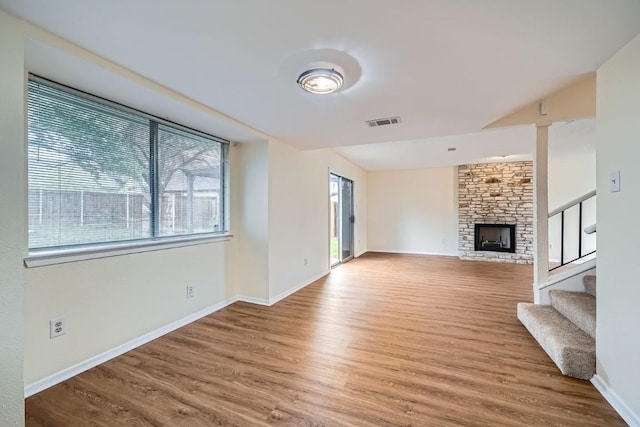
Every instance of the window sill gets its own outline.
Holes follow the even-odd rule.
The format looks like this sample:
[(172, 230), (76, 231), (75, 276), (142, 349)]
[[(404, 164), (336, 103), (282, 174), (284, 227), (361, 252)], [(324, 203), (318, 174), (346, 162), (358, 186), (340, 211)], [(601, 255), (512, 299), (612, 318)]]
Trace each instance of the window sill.
[(75, 249), (59, 250), (45, 250), (33, 252), (24, 258), (24, 264), (26, 268), (37, 267), (110, 257), (139, 253), (183, 247), (228, 241), (234, 236), (231, 234), (218, 234), (211, 235), (193, 236), (141, 242), (103, 245), (93, 245)]

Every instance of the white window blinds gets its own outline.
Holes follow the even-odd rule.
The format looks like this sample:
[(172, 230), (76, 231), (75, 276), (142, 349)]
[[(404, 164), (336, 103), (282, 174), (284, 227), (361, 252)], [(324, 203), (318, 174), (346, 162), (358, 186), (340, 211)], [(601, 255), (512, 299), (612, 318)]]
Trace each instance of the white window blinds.
[(46, 82), (30, 81), (28, 87), (29, 249), (52, 248), (100, 243), (117, 242), (201, 233), (224, 231), (224, 156), (226, 152), (221, 141), (156, 121), (143, 114), (103, 102)]

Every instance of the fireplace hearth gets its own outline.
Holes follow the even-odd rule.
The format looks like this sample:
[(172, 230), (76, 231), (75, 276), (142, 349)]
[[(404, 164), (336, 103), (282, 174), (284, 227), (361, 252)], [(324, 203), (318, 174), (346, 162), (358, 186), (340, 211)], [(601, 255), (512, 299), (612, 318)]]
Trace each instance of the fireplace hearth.
[(475, 251), (485, 251), (502, 252), (515, 253), (516, 246), (515, 231), (515, 225), (507, 224), (475, 224), (475, 243), (474, 245)]

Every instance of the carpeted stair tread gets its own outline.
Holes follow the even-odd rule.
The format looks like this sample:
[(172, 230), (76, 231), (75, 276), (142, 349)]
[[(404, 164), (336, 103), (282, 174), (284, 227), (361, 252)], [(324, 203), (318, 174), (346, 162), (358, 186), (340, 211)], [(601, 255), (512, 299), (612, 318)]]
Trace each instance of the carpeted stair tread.
[(595, 297), (596, 295), (596, 276), (594, 275), (585, 275), (587, 276), (583, 276), (583, 282), (586, 292), (591, 295)]
[(589, 379), (595, 374), (595, 340), (550, 306), (525, 303), (519, 303), (517, 307), (518, 318), (558, 367), (564, 375), (582, 379)]
[(582, 330), (595, 339), (596, 327), (596, 300), (594, 296), (584, 292), (574, 292), (559, 290), (551, 290), (549, 294), (551, 301), (551, 306)]

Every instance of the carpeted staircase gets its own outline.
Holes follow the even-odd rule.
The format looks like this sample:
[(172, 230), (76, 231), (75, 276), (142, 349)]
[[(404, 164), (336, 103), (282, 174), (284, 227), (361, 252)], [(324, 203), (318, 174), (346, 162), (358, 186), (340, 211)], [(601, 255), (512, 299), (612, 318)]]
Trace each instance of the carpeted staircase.
[(518, 318), (558, 367), (564, 375), (582, 379), (589, 379), (594, 375), (596, 355), (595, 349), (596, 309), (596, 276), (584, 276), (583, 281), (586, 292), (572, 292), (552, 289), (549, 293), (552, 305), (540, 305), (528, 303), (519, 303), (517, 307)]

